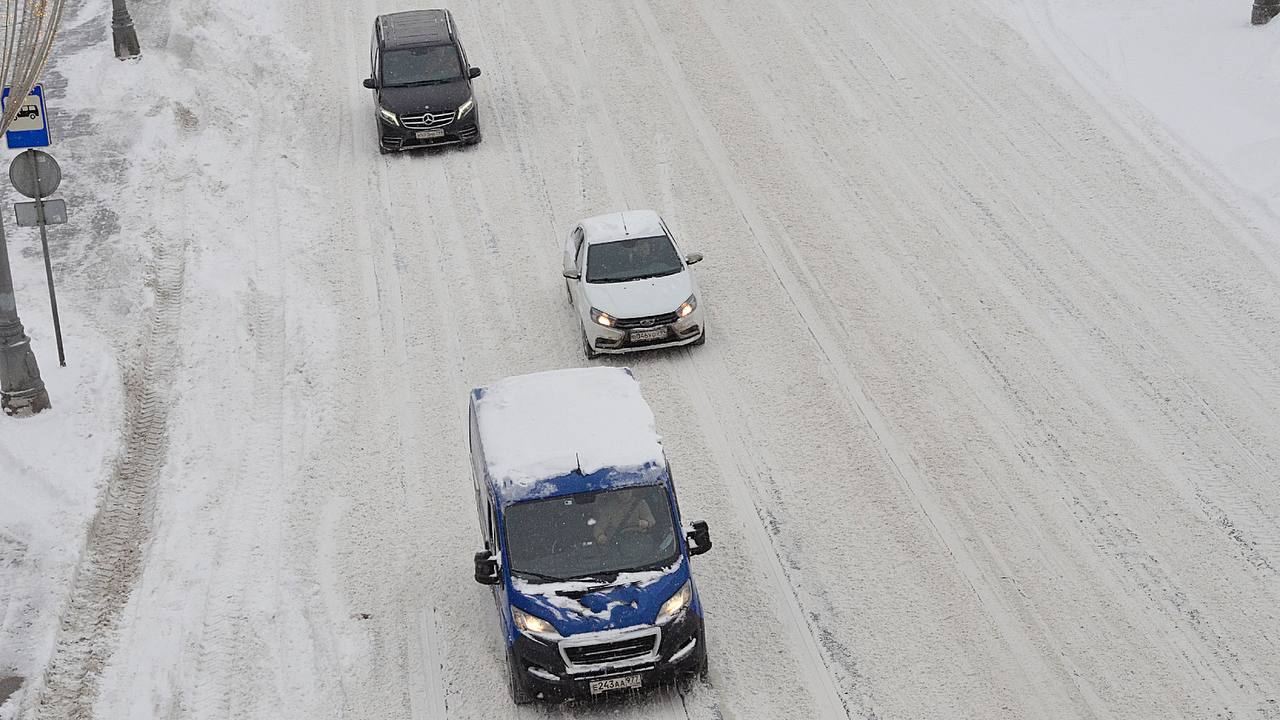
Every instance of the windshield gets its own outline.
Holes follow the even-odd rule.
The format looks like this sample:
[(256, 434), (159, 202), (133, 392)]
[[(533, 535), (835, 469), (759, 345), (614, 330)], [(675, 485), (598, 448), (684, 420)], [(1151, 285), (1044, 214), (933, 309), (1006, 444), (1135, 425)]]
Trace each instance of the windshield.
[(665, 236), (628, 239), (590, 245), (588, 254), (586, 282), (591, 283), (621, 282), (668, 275), (680, 272), (683, 268), (679, 257), (671, 240)]
[(644, 486), (528, 501), (510, 506), (505, 511), (506, 542), (510, 572), (537, 581), (550, 582), (580, 578), (600, 578), (611, 582), (619, 572), (657, 569), (674, 563), (679, 552), (668, 496), (663, 485)]
[(457, 52), (451, 44), (407, 48), (385, 51), (382, 61), (383, 87), (390, 87), (453, 81), (462, 79), (461, 61)]

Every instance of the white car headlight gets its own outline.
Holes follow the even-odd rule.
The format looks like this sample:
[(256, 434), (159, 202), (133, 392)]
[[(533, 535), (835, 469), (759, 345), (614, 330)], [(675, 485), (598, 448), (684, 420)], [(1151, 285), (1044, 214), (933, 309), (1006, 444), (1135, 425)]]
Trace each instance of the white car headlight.
[(690, 604), (692, 600), (692, 590), (691, 581), (686, 581), (660, 608), (657, 616), (656, 623), (661, 625), (671, 621), (680, 615)]
[(460, 120), (474, 109), (475, 105), (474, 97), (471, 97), (458, 107), (456, 115), (456, 119)]
[(378, 113), (381, 119), (392, 125), (399, 126), (400, 124), (397, 114), (380, 105), (378, 107)]
[(556, 629), (550, 622), (512, 606), (511, 610), (514, 624), (521, 631), (531, 635), (547, 638), (553, 638), (557, 639), (561, 637)]
[(696, 297), (692, 295), (678, 307), (677, 313), (680, 318), (686, 317), (696, 309), (697, 305)]
[(592, 320), (598, 324), (607, 327), (613, 327), (615, 319), (608, 314), (593, 307), (590, 309)]

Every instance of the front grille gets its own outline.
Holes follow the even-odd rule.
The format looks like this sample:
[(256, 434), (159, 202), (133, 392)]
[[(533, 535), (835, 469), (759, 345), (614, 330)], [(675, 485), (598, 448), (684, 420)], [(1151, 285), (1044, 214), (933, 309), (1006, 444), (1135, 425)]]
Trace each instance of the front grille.
[(677, 312), (672, 312), (660, 315), (636, 318), (615, 318), (614, 327), (621, 329), (642, 329), (667, 325), (676, 322), (678, 318)]
[(426, 113), (419, 115), (400, 115), (400, 121), (405, 128), (417, 130), (441, 128), (449, 124), (455, 118), (455, 113), (452, 112), (448, 113)]
[(566, 646), (564, 652), (569, 661), (576, 665), (596, 665), (613, 663), (643, 657), (656, 651), (658, 637), (655, 633), (611, 642), (588, 645)]

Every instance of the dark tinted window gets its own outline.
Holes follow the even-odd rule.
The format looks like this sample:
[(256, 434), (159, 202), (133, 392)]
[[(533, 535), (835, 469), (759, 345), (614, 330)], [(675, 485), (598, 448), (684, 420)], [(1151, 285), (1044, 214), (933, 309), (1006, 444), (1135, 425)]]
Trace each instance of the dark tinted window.
[(676, 560), (679, 551), (668, 496), (664, 486), (654, 485), (535, 500), (513, 505), (505, 510), (506, 545), (511, 573), (537, 581), (591, 577), (610, 579), (619, 572), (655, 569), (669, 565)]
[(451, 45), (435, 45), (391, 50), (384, 52), (382, 60), (382, 82), (384, 86), (400, 86), (421, 83), (444, 82), (462, 79), (462, 66), (457, 50)]
[(668, 237), (663, 236), (627, 239), (592, 245), (588, 252), (587, 282), (592, 283), (620, 282), (673, 274), (682, 271), (682, 264), (674, 246)]

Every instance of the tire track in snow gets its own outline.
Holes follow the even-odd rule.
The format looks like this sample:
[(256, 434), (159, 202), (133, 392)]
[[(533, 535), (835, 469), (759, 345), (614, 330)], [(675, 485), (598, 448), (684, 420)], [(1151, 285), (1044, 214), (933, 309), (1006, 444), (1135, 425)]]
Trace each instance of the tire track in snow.
[[(253, 713), (255, 705), (265, 704), (259, 693), (246, 692), (247, 687), (258, 687), (261, 693), (273, 694), (265, 672), (244, 678), (241, 663), (250, 658), (259, 664), (271, 657), (271, 645), (263, 635), (262, 614), (249, 604), (263, 593), (280, 594), (278, 573), (270, 586), (262, 584), (261, 572), (269, 568), (278, 572), (284, 485), (290, 481), (285, 466), (286, 441), (285, 414), (287, 379), (289, 297), (285, 289), (284, 264), (277, 210), (282, 206), (274, 165), (255, 163), (251, 180), (256, 188), (254, 218), (275, 219), (271, 228), (261, 228), (254, 246), (253, 275), (248, 278), (248, 330), (252, 340), (252, 410), (245, 419), (247, 447), (236, 477), (225, 494), (224, 523), (212, 566), (213, 576), (209, 583), (195, 667), (196, 682), (192, 698), (182, 700), (182, 716), (215, 719), (243, 717)], [(284, 699), (276, 696), (265, 703), (275, 705)], [(265, 118), (267, 109), (259, 104), (259, 111)], [(255, 152), (266, 155), (260, 146)]]
[[(250, 443), (230, 493), (224, 516), (237, 520), (224, 526), (224, 533), (236, 528), (250, 529), (254, 535), (242, 534), (222, 538), (213, 563), (214, 576), (210, 582), (195, 669), (197, 684), (185, 711), (195, 718), (230, 718), (245, 715), (244, 700), (252, 695), (233, 679), (245, 658), (263, 658), (265, 648), (253, 625), (246, 599), (262, 588), (254, 571), (268, 566), (267, 551), (276, 544), (256, 535), (276, 527), (280, 504), (273, 499), (281, 480), (283, 433), (283, 377), (285, 323), (281, 306), (286, 300), (277, 283), (260, 277), (265, 287), (250, 279), (252, 317), (250, 327), (254, 345), (254, 411), (251, 423), (256, 430), (248, 434)], [(262, 244), (272, 244), (272, 238), (262, 238)], [(260, 264), (258, 274), (266, 271)]]
[[(771, 101), (766, 103), (762, 103), (757, 99), (758, 104), (766, 105), (770, 106), (780, 104), (775, 101)], [(920, 189), (920, 193), (922, 197), (929, 197), (927, 189)], [(979, 382), (975, 385), (970, 378), (970, 384), (973, 385), (975, 389), (982, 386), (985, 383)], [(840, 78), (835, 78), (834, 81), (838, 88), (840, 85)], [(821, 53), (815, 53), (811, 48), (810, 52), (816, 56), (814, 57), (820, 57)], [(853, 186), (852, 181), (844, 179), (845, 184)], [(964, 228), (953, 228), (961, 234), (963, 233)], [(952, 348), (947, 352), (954, 355), (956, 348)], [(898, 66), (898, 63), (886, 63), (886, 65)], [(1092, 702), (1095, 708), (1101, 706), (1096, 702)], [(868, 95), (864, 94), (859, 97), (872, 97), (875, 95)], [(945, 209), (941, 209), (940, 214), (945, 216)], [(974, 251), (972, 254), (980, 256), (981, 254)], [(1070, 356), (1067, 352), (1063, 357)], [(831, 80), (831, 76), (829, 74), (827, 79)], [(999, 557), (994, 559), (998, 561)], [(1085, 688), (1081, 688), (1082, 692)], [(962, 364), (961, 367), (965, 367)]]
[[(713, 406), (708, 403), (697, 406), (706, 412), (703, 419), (709, 444), (721, 451), (716, 453), (717, 466), (727, 483), (747, 491), (731, 493), (754, 550), (749, 556), (763, 566), (764, 575), (776, 585), (773, 596), (778, 598), (794, 658), (809, 669), (804, 682), (822, 717), (849, 717), (849, 708), (833, 677), (834, 662), (828, 656), (821, 641), (824, 632), (816, 626), (816, 615), (805, 612), (770, 537), (762, 524), (764, 520), (742, 478), (740, 454), (745, 448), (728, 445)], [(587, 106), (597, 121), (586, 128), (593, 145), (605, 152), (601, 158), (608, 165), (601, 168), (609, 195), (622, 207), (630, 207), (630, 201), (644, 197), (645, 193), (639, 192), (634, 171), (624, 154), (606, 103), (595, 95), (580, 70), (592, 66), (580, 41), (571, 41), (570, 49), (576, 60), (566, 71), (574, 97), (578, 104)], [(577, 34), (568, 30), (573, 19), (561, 16), (538, 1), (538, 6), (560, 31), (560, 36), (577, 38)]]
[[(347, 221), (341, 230), (350, 234), (354, 251), (346, 258), (359, 263), (356, 303), (366, 344), (361, 384), (368, 391), (363, 400), (376, 413), (372, 420), (386, 432), (376, 447), (362, 450), (379, 453), (378, 463), (371, 463), (365, 491), (347, 500), (345, 510), (329, 519), (345, 553), (336, 546), (323, 563), (334, 587), (326, 609), (331, 624), (351, 621), (343, 609), (353, 602), (364, 620), (347, 634), (363, 642), (363, 654), (350, 660), (361, 665), (345, 669), (354, 680), (344, 694), (345, 714), (366, 717), (407, 717), (446, 720), (449, 708), (443, 673), (447, 657), (436, 608), (442, 598), (417, 596), (412, 582), (423, 560), (414, 554), (416, 506), (408, 491), (427, 477), (419, 452), (424, 440), (416, 436), (421, 422), (415, 417), (409, 358), (399, 238), (424, 239), (422, 233), (405, 233), (396, 225), (401, 209), (389, 185), (388, 168), (408, 158), (377, 155), (372, 120), (366, 120), (369, 135), (353, 131), (353, 119), (368, 119), (368, 97), (364, 91), (351, 92), (342, 125), (340, 167), (369, 171), (344, 173)], [(362, 7), (326, 7), (328, 24), (338, 35), (343, 54), (366, 72), (367, 49), (358, 46), (365, 26), (378, 12), (373, 3)], [(362, 551), (377, 553), (378, 559), (365, 561), (391, 574), (381, 580), (347, 564)], [(333, 492), (347, 494), (341, 486)]]
[(34, 698), (31, 720), (87, 720), (93, 717), (93, 704), (97, 697), (99, 676), (113, 651), (117, 620), (140, 574), (143, 553), (150, 536), (155, 486), (166, 458), (168, 414), (175, 371), (180, 361), (179, 347), (174, 341), (181, 318), (185, 275), (185, 239), (153, 237), (154, 261), (146, 276), (155, 298), (139, 364), (125, 375), (126, 412), (123, 449), (88, 532), (85, 553), (72, 582), (68, 604), (63, 613), (51, 660), (37, 687), (27, 697)]
[[(1055, 698), (1055, 707), (1070, 707), (1070, 692), (1056, 683), (1044, 683), (1043, 678), (1055, 678), (1016, 613), (989, 579), (949, 519), (946, 509), (890, 426), (843, 358), (843, 350), (805, 288), (821, 286), (802, 263), (802, 256), (785, 235), (775, 235), (738, 178), (728, 152), (705, 111), (701, 109), (670, 44), (659, 26), (648, 0), (633, 0), (633, 4), (666, 72), (671, 85), (720, 180), (787, 295), (805, 323), (850, 408), (863, 419), (878, 442), (896, 477), (909, 493), (981, 603), (991, 615), (1006, 644), (1030, 678), (1038, 678), (1040, 691)], [(800, 276), (791, 271), (787, 258), (796, 263)]]
[[(842, 666), (826, 639), (831, 636), (819, 624), (817, 615), (806, 611), (800, 592), (783, 562), (771, 533), (767, 529), (770, 518), (761, 510), (754, 487), (760, 484), (759, 448), (752, 449), (742, 441), (748, 435), (739, 422), (724, 423), (722, 417), (733, 417), (728, 413), (719, 414), (711, 400), (712, 394), (730, 398), (736, 395), (724, 383), (707, 379), (726, 377), (722, 363), (714, 372), (706, 372), (706, 360), (693, 361), (689, 349), (681, 349), (680, 363), (685, 366), (685, 387), (705, 433), (717, 467), (731, 491), (728, 495), (741, 519), (751, 548), (750, 556), (761, 564), (773, 587), (772, 596), (781, 602), (787, 619), (792, 625), (788, 633), (797, 657), (807, 658), (811, 669), (818, 671), (810, 679), (811, 691), (822, 718), (852, 717), (849, 696), (857, 692), (857, 676), (845, 671), (837, 681), (836, 668)], [(859, 707), (861, 717), (874, 718), (874, 713)]]
[[(1126, 350), (1114, 337), (1095, 338), (1109, 345), (1134, 376), (1142, 377), (1151, 401), (1183, 437), (1170, 445), (1187, 445), (1215, 456), (1191, 461), (1199, 466), (1195, 477), (1187, 480), (1203, 509), (1239, 547), (1239, 551), (1256, 569), (1273, 571), (1280, 560), (1280, 521), (1257, 502), (1257, 492), (1238, 482), (1251, 476), (1255, 487), (1269, 487), (1273, 471), (1241, 437), (1241, 428), (1233, 426), (1178, 365), (1192, 368), (1197, 376), (1214, 380), (1219, 389), (1236, 393), (1237, 406), (1253, 413), (1236, 421), (1263, 438), (1280, 428), (1275, 421), (1276, 398), (1280, 398), (1280, 374), (1274, 361), (1276, 348), (1259, 344), (1267, 335), (1264, 325), (1251, 329), (1220, 321), (1225, 317), (1252, 316), (1249, 308), (1225, 313), (1219, 298), (1205, 294), (1204, 281), (1173, 272), (1166, 257), (1191, 252), (1185, 247), (1176, 247), (1179, 234), (1172, 220), (1155, 216), (1156, 229), (1125, 225), (1125, 208), (1109, 201), (1097, 216), (1111, 240), (1145, 234), (1158, 242), (1130, 244), (1126, 259), (1139, 269), (1118, 274), (1113, 257), (1090, 251), (1089, 243), (1080, 243), (1081, 260), (1127, 304), (1126, 312), (1116, 314), (1137, 350)], [(1126, 137), (1135, 137), (1164, 171), (1192, 191), (1254, 259), (1261, 259), (1273, 286), (1279, 271), (1266, 255), (1260, 255), (1250, 231), (1221, 207), (1221, 200), (1207, 196), (1163, 150), (1110, 115), (1105, 119)], [(1142, 278), (1158, 298), (1177, 298), (1180, 318), (1190, 318), (1209, 346), (1227, 354), (1229, 363), (1200, 353), (1185, 353), (1176, 340), (1165, 341), (1152, 319), (1149, 327), (1137, 320), (1149, 311), (1131, 277)], [(1060, 287), (1009, 233), (996, 234), (1008, 250), (1060, 297), (1073, 298), (1062, 302), (1099, 329), (1105, 324), (1082, 310), (1073, 287)], [(1045, 165), (1069, 166), (1080, 160), (1056, 142), (1016, 144)], [(1201, 438), (1205, 419), (1222, 433), (1225, 446), (1237, 449), (1240, 458), (1223, 457)], [(1087, 186), (1066, 188), (1063, 193), (1081, 201), (1106, 195)], [(1058, 225), (1068, 226), (1054, 205), (1042, 202), (1035, 209)], [(989, 101), (987, 107), (1002, 127), (1016, 124), (1004, 108)], [(986, 97), (968, 78), (956, 73), (952, 80), (968, 87), (975, 98)], [(1248, 375), (1248, 384), (1223, 374), (1223, 366)], [(955, 26), (955, 33), (972, 38), (972, 47), (985, 46), (963, 26)], [(1165, 392), (1184, 394), (1183, 402), (1170, 407)], [(1228, 482), (1219, 466), (1234, 468), (1236, 477)], [(1026, 210), (1011, 199), (1009, 204), (1026, 220)], [(1163, 372), (1167, 379), (1149, 377), (1148, 368)], [(1042, 136), (1051, 138), (1055, 135), (1037, 124)], [(975, 165), (986, 166), (984, 159), (975, 157)], [(1083, 172), (1076, 175), (1089, 180), (1093, 176)], [(1212, 255), (1209, 249), (1200, 249), (1201, 255)], [(1252, 345), (1253, 353), (1240, 349)]]
[[(1125, 274), (1117, 273), (1113, 256), (1090, 251), (1089, 243), (1079, 244), (1082, 260), (1127, 304), (1129, 313), (1117, 314), (1131, 337), (1146, 339), (1135, 344), (1149, 353), (1133, 358), (1111, 338), (1103, 338), (1138, 376), (1145, 376), (1144, 366), (1161, 370), (1169, 377), (1168, 390), (1185, 394), (1185, 403), (1170, 407), (1153, 379), (1150, 383), (1150, 399), (1183, 435), (1185, 443), (1208, 452), (1213, 449), (1199, 439), (1201, 422), (1206, 419), (1223, 433), (1227, 445), (1239, 451), (1242, 459), (1212, 457), (1197, 462), (1203, 470), (1188, 480), (1205, 513), (1221, 525), (1251, 565), (1263, 570), (1273, 570), (1280, 553), (1280, 522), (1256, 502), (1256, 490), (1250, 493), (1238, 480), (1226, 482), (1221, 471), (1208, 465), (1245, 465), (1257, 486), (1269, 487), (1272, 471), (1208, 399), (1174, 363), (1195, 368), (1197, 375), (1214, 379), (1220, 388), (1238, 393), (1239, 407), (1254, 409), (1253, 417), (1238, 420), (1260, 436), (1269, 436), (1258, 427), (1278, 428), (1273, 410), (1280, 395), (1280, 375), (1275, 364), (1276, 345), (1265, 346), (1266, 325), (1248, 328), (1220, 320), (1252, 315), (1248, 310), (1225, 312), (1220, 299), (1206, 294), (1204, 280), (1171, 271), (1167, 256), (1210, 251), (1178, 244), (1179, 232), (1173, 220), (1158, 216), (1150, 219), (1156, 228), (1126, 226), (1123, 207), (1113, 202), (1103, 202), (1098, 216), (1110, 239), (1146, 235), (1154, 242), (1130, 244), (1125, 258), (1138, 269)], [(1136, 139), (1165, 172), (1194, 194), (1222, 225), (1234, 231), (1230, 237), (1267, 271), (1253, 276), (1276, 279), (1280, 274), (1273, 257), (1257, 246), (1252, 232), (1222, 206), (1221, 200), (1208, 196), (1180, 165), (1168, 158), (1168, 151), (1112, 114), (1096, 119), (1115, 128), (1119, 134)], [(1184, 354), (1176, 341), (1166, 342), (1134, 319), (1147, 313), (1144, 297), (1129, 278), (1142, 278), (1157, 297), (1176, 299), (1182, 317), (1189, 317), (1208, 345), (1228, 355), (1228, 364), (1199, 353)], [(1083, 161), (1061, 145), (1055, 133), (1037, 124), (1040, 134), (1050, 142), (1015, 143), (1043, 166), (1069, 167)], [(945, 69), (951, 81), (963, 86), (997, 118), (996, 131), (1009, 136), (1003, 128), (1018, 125), (1009, 113), (939, 57), (936, 50), (923, 43), (936, 65)], [(1000, 233), (1006, 248), (1060, 297), (1075, 297), (1072, 287), (1060, 288), (1010, 233)], [(1084, 187), (1070, 186), (1062, 191), (1082, 204), (1107, 193), (1086, 183)], [(1046, 218), (1055, 218), (1054, 226), (1067, 226), (1057, 205), (1041, 202), (1036, 209)], [(973, 35), (968, 25), (951, 25), (950, 31), (971, 39), (970, 48), (986, 47), (989, 43)], [(1223, 365), (1248, 376), (1247, 384), (1222, 375)], [(975, 165), (995, 174), (982, 157), (973, 156)], [(1078, 318), (1086, 315), (1072, 299), (1066, 302)], [(1010, 198), (1009, 203), (1025, 219), (1025, 210)], [(1074, 175), (1090, 181), (1097, 173), (1080, 172)], [(1190, 421), (1180, 413), (1191, 409), (1197, 407)], [(1103, 326), (1096, 318), (1089, 318), (1090, 325)]]
[[(1128, 411), (1098, 389), (1136, 376), (1144, 388), (1151, 384), (1143, 367), (1165, 368), (1179, 388), (1185, 390), (1192, 404), (1210, 405), (1160, 353), (1152, 352), (1150, 358), (1132, 359), (1112, 338), (1082, 329), (1101, 327), (1105, 324), (1084, 311), (1075, 288), (1061, 286), (1014, 238), (1014, 233), (1005, 232), (998, 221), (985, 210), (996, 232), (996, 237), (1052, 295), (1074, 322), (1049, 324), (1019, 303), (1015, 303), (1031, 326), (1041, 328), (1040, 335), (1055, 348), (1056, 357), (1072, 357), (1072, 349), (1102, 344), (1109, 358), (1130, 369), (1129, 376), (1097, 378), (1087, 369), (1105, 363), (1080, 363), (1075, 372), (1083, 375), (1082, 389), (1093, 401), (1130, 427), (1143, 427)], [(1163, 624), (1154, 630), (1165, 637), (1184, 656), (1197, 658), (1197, 672), (1231, 707), (1248, 707), (1252, 701), (1239, 695), (1234, 688), (1257, 682), (1241, 664), (1236, 651), (1193, 610), (1178, 586), (1178, 579), (1163, 568), (1153, 556), (1145, 563), (1132, 563), (1132, 554), (1126, 553), (1116, 558), (1136, 580), (1125, 580), (1125, 584), (1171, 611), (1182, 622)], [(1131, 437), (1153, 463), (1164, 467), (1164, 472), (1189, 507), (1205, 504), (1206, 514), (1223, 526), (1228, 537), (1242, 547), (1240, 551), (1250, 565), (1266, 571), (1266, 559), (1257, 552), (1258, 541), (1250, 539), (1233, 526), (1229, 516), (1212, 506), (1201, 489), (1206, 482), (1228, 498), (1240, 498), (1242, 490), (1222, 478), (1220, 468), (1211, 467), (1208, 460), (1187, 459), (1196, 476), (1185, 485), (1176, 480), (1183, 472), (1169, 462), (1167, 454), (1141, 431)], [(1196, 430), (1168, 407), (1167, 398), (1151, 394), (1150, 400), (1184, 436), (1164, 441), (1167, 446), (1189, 446), (1211, 452), (1213, 447), (1198, 439)], [(982, 102), (994, 117), (1005, 119), (996, 127), (1017, 126), (1002, 108), (991, 103), (969, 78), (958, 74), (939, 57), (934, 57), (935, 64), (945, 67), (949, 76)], [(1045, 166), (1073, 162), (1058, 142), (1037, 144), (1017, 143), (1011, 138), (1009, 144), (1025, 148)], [(1129, 528), (1115, 528), (1118, 518), (1109, 513), (1104, 523), (1095, 518), (1087, 524), (1097, 529), (1108, 528), (1107, 537), (1119, 547), (1132, 547), (1137, 538)], [(1202, 304), (1195, 304), (1189, 311), (1199, 327), (1208, 329), (1215, 343), (1224, 347), (1237, 347), (1233, 339), (1222, 334)], [(1231, 503), (1233, 515), (1252, 519), (1249, 526), (1261, 529), (1264, 543), (1267, 529), (1276, 527), (1249, 501)], [(1103, 259), (1089, 257), (1095, 272), (1126, 292), (1133, 307), (1143, 306), (1125, 278), (1116, 276)], [(1134, 236), (1137, 231), (1123, 225), (1117, 208), (1108, 204), (1100, 217), (1116, 238)], [(1067, 472), (1059, 475), (1081, 496), (1102, 498), (1103, 506), (1114, 504), (1107, 489), (1096, 483), (1091, 487), (1081, 487)], [(1141, 244), (1137, 253), (1147, 261), (1140, 276), (1170, 277), (1165, 265)], [(1263, 472), (1260, 461), (1220, 422), (1228, 446), (1241, 448), (1246, 463)], [(1187, 284), (1172, 288), (1165, 284), (1160, 293), (1177, 298), (1195, 296), (1198, 291)], [(1131, 334), (1140, 338), (1148, 333), (1122, 312), (1119, 319)], [(974, 154), (967, 158), (973, 167), (984, 169), (994, 177), (1001, 177), (981, 156)], [(1056, 206), (1045, 203), (1038, 209), (1048, 218), (1059, 214)], [(943, 166), (936, 170), (958, 187), (964, 184)], [(955, 158), (970, 155), (971, 150), (961, 149), (942, 156)], [(985, 259), (988, 255), (973, 247), (966, 256)], [(1060, 163), (1047, 158), (1055, 147), (1064, 158)], [(1025, 212), (1012, 197), (1007, 203), (1026, 219)], [(1056, 337), (1065, 330), (1075, 336), (1065, 344)], [(986, 277), (1000, 276), (988, 262), (978, 261), (988, 267)], [(965, 148), (962, 138), (952, 137), (953, 148)], [(954, 237), (967, 238), (961, 227), (952, 227)], [(1245, 356), (1239, 364), (1251, 369), (1256, 364)], [(1214, 658), (1231, 660), (1227, 666), (1214, 662)], [(1085, 205), (1089, 196), (1087, 188), (1079, 201)], [(1004, 288), (1010, 298), (1019, 297), (1011, 288)], [(935, 213), (949, 219), (945, 207)], [(1069, 457), (1068, 449), (1058, 446), (1063, 455)], [(1140, 616), (1143, 622), (1151, 622), (1150, 618)], [(1206, 199), (1211, 209), (1217, 204)], [(1139, 347), (1154, 343), (1149, 339)], [(1093, 177), (1085, 171), (1081, 177)], [(1223, 670), (1229, 677), (1219, 677)]]
[[(412, 370), (407, 343), (410, 335), (406, 314), (406, 286), (401, 280), (402, 266), (408, 255), (400, 248), (400, 236), (412, 238), (412, 242), (436, 243), (441, 233), (423, 232), (413, 207), (398, 201), (390, 186), (389, 172), (382, 172), (377, 176), (381, 205), (391, 211), (390, 227), (381, 244), (368, 240), (373, 247), (381, 246), (380, 263), (374, 265), (378, 280), (379, 311), (383, 328), (384, 352), (389, 355), (395, 374), (393, 381), (398, 401), (394, 403), (401, 491), (407, 493), (409, 485), (429, 476), (419, 451), (424, 439), (415, 436), (419, 422), (415, 415), (416, 394), (410, 391)], [(411, 682), (412, 717), (434, 720), (448, 718), (448, 701), (445, 669), (448, 659), (444, 633), (440, 631), (437, 603), (447, 602), (447, 597), (413, 598), (399, 592), (394, 599), (397, 617), (417, 617), (420, 631), (408, 645), (408, 650), (416, 659), (414, 665), (422, 670), (422, 677)], [(434, 263), (406, 266), (427, 269), (426, 283), (433, 294), (446, 292), (451, 285)], [(458, 335), (456, 324), (447, 312), (438, 314), (431, 323), (450, 344)], [(448, 185), (439, 163), (433, 163), (428, 184), (436, 192), (447, 195)], [(404, 577), (412, 571), (411, 553), (402, 540), (397, 540), (397, 554)], [(459, 366), (444, 369), (455, 389), (453, 395), (462, 398)], [(387, 167), (422, 158), (386, 156)], [(450, 356), (459, 364), (463, 356), (456, 344)], [(412, 232), (404, 232), (406, 215), (412, 219)], [(425, 607), (412, 609), (415, 599)]]

